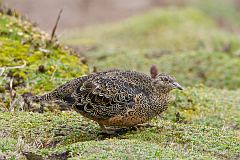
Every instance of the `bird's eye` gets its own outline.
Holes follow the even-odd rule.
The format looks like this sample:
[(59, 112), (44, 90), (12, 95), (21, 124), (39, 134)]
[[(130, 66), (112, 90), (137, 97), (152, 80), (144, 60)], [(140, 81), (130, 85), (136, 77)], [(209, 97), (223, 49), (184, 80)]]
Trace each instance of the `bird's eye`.
[(168, 81), (168, 78), (166, 77), (164, 77), (164, 81)]

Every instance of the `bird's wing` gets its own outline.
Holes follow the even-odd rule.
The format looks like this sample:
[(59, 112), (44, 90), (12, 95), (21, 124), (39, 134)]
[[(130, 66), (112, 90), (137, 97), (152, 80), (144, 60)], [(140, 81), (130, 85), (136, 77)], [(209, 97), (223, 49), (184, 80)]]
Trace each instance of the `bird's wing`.
[(82, 86), (77, 87), (72, 95), (75, 99), (76, 103), (74, 105), (77, 110), (95, 118), (106, 119), (111, 117), (115, 115), (124, 114), (128, 108), (133, 108), (135, 104), (134, 98), (136, 94), (140, 93), (141, 91), (134, 83), (130, 82), (123, 78), (119, 77), (99, 76), (100, 77), (95, 77), (84, 82)]
[(55, 102), (61, 105), (67, 106), (71, 106), (75, 103), (75, 99), (72, 96), (72, 94), (77, 87), (83, 85), (83, 83), (89, 79), (94, 78), (98, 76), (105, 75), (106, 73), (110, 73), (119, 72), (119, 70), (114, 69), (112, 70), (107, 71), (103, 72), (100, 72), (77, 78), (71, 80), (62, 85), (55, 89), (51, 92), (43, 95), (37, 96), (31, 96), (31, 100), (33, 101), (40, 102)]

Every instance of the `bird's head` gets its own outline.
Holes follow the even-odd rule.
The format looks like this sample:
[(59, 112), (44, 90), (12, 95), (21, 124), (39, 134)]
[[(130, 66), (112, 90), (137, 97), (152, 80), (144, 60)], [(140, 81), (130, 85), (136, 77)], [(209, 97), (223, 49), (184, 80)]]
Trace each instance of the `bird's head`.
[(152, 85), (158, 90), (161, 90), (163, 92), (169, 92), (174, 89), (178, 89), (182, 90), (183, 89), (181, 85), (178, 83), (177, 83), (175, 78), (171, 76), (164, 73), (160, 73), (162, 74), (158, 74), (152, 81)]

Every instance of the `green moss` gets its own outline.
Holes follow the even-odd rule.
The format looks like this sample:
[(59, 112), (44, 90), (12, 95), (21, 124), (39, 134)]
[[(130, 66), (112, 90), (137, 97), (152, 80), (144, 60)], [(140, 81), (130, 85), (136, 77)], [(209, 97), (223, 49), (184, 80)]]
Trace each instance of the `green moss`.
[[(29, 22), (16, 17), (8, 16), (4, 14), (0, 13), (0, 36), (1, 34), (0, 43), (0, 67), (5, 68), (2, 76), (0, 76), (0, 81), (4, 90), (5, 91), (0, 93), (0, 108), (10, 109), (10, 107), (14, 107), (19, 110), (21, 95), (25, 92), (30, 92), (34, 94), (41, 93), (52, 90), (57, 86), (73, 78), (78, 77), (88, 72), (88, 66), (82, 63), (79, 56), (75, 56), (71, 55), (72, 51), (70, 50), (64, 49), (64, 46), (59, 45), (55, 39), (51, 43), (49, 36), (33, 25)], [(10, 105), (11, 100), (8, 85), (13, 77), (13, 88), (17, 95), (16, 98), (18, 100), (15, 106)], [(22, 66), (25, 62), (26, 64), (22, 69), (8, 69), (8, 67)], [(38, 70), (41, 65), (43, 67), (42, 71)]]
[[(240, 99), (237, 95), (239, 95), (240, 90), (233, 91), (202, 87), (198, 87), (196, 88), (187, 88), (182, 92), (175, 92), (175, 100), (168, 110), (168, 111), (163, 114), (163, 118), (174, 121), (178, 121), (184, 123), (190, 123), (197, 124), (225, 129), (240, 130), (240, 109), (239, 105)], [(176, 113), (179, 113), (179, 117), (176, 117)]]
[[(26, 143), (30, 143), (35, 140), (39, 141), (43, 146), (47, 147), (55, 144), (50, 143), (55, 143), (59, 145), (62, 145), (76, 142), (77, 141), (82, 141), (91, 140), (94, 138), (94, 134), (90, 132), (96, 128), (96, 127), (87, 120), (75, 113), (48, 113), (44, 114), (28, 113), (24, 113), (18, 112), (20, 113), (6, 113), (2, 115), (0, 119), (1, 123), (1, 130), (7, 134), (11, 137), (16, 139), (20, 136), (24, 137)], [(10, 123), (11, 127), (7, 130), (6, 130)], [(88, 136), (91, 135), (93, 136)]]
[(178, 124), (167, 121), (158, 120), (154, 122), (155, 127), (147, 129), (142, 129), (138, 131), (130, 132), (128, 134), (107, 140), (101, 141), (95, 141), (101, 137), (97, 136), (99, 131), (94, 123), (82, 118), (79, 114), (72, 112), (61, 113), (57, 114), (51, 113), (38, 114), (20, 112), (18, 113), (1, 113), (0, 125), (1, 133), (7, 135), (9, 142), (12, 137), (16, 141), (12, 143), (1, 141), (4, 144), (1, 149), (4, 154), (7, 150), (13, 154), (14, 147), (16, 149), (16, 142), (22, 136), (22, 151), (28, 151), (27, 149), (38, 154), (46, 156), (55, 153), (60, 153), (64, 151), (69, 151), (72, 158), (88, 158), (90, 159), (98, 156), (102, 158), (117, 158), (121, 157), (130, 158), (139, 158), (143, 156), (146, 158), (166, 157), (175, 158), (213, 158), (217, 159), (222, 158), (236, 158), (239, 150), (239, 137), (236, 132), (223, 129), (211, 128), (203, 126), (184, 124)]
[(199, 158), (203, 159), (211, 157), (215, 159), (224, 158), (230, 159), (238, 156), (239, 148), (240, 147), (239, 142), (239, 138), (237, 133), (225, 130), (200, 126), (183, 125), (179, 124), (172, 123), (164, 121), (159, 121), (157, 126), (160, 126), (154, 129), (150, 129), (146, 131), (141, 132), (127, 135), (127, 137), (131, 139), (136, 139), (146, 141), (151, 144), (152, 143), (158, 144), (162, 147), (166, 146), (171, 148), (177, 154), (171, 158), (182, 158), (199, 159)]
[(4, 138), (0, 137), (0, 159), (16, 159), (16, 157), (17, 157), (20, 146), (18, 145), (18, 141), (16, 139), (10, 138)]
[[(91, 142), (79, 143), (72, 145), (71, 145), (60, 150), (67, 150), (71, 152), (72, 158), (69, 159), (80, 159), (78, 158), (87, 159), (94, 159), (98, 158), (103, 159), (154, 159), (158, 158), (159, 159), (164, 158), (162, 159), (169, 158), (167, 159), (184, 158), (202, 158), (200, 159), (207, 158), (214, 158), (214, 156), (202, 155), (201, 154), (201, 153), (196, 152), (192, 155), (188, 153), (188, 156), (179, 154), (176, 150), (171, 147), (166, 146), (162, 147), (154, 143), (145, 142), (137, 140), (124, 140), (110, 139), (112, 140), (107, 140), (99, 142)], [(196, 153), (198, 153), (198, 155), (196, 155)]]

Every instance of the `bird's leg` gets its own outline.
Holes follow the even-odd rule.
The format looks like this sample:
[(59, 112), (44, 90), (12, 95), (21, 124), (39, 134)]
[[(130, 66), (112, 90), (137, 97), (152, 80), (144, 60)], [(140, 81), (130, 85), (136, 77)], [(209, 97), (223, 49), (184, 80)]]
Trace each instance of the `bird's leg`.
[(40, 107), (38, 111), (39, 113), (43, 113), (44, 111), (44, 105), (41, 101), (40, 103)]
[(102, 132), (102, 133), (109, 134), (117, 134), (125, 132), (129, 130), (129, 128), (118, 128), (110, 127), (106, 127), (102, 124), (99, 123), (100, 128), (101, 126)]
[(102, 130), (102, 133), (109, 134), (116, 134), (116, 130), (112, 128), (107, 128), (102, 124), (98, 123)]
[(107, 129), (106, 128), (103, 124), (98, 123), (100, 127), (103, 131)]
[(149, 123), (144, 123), (142, 124), (137, 124), (136, 127), (139, 128), (143, 127), (146, 128), (154, 127), (154, 125)]

